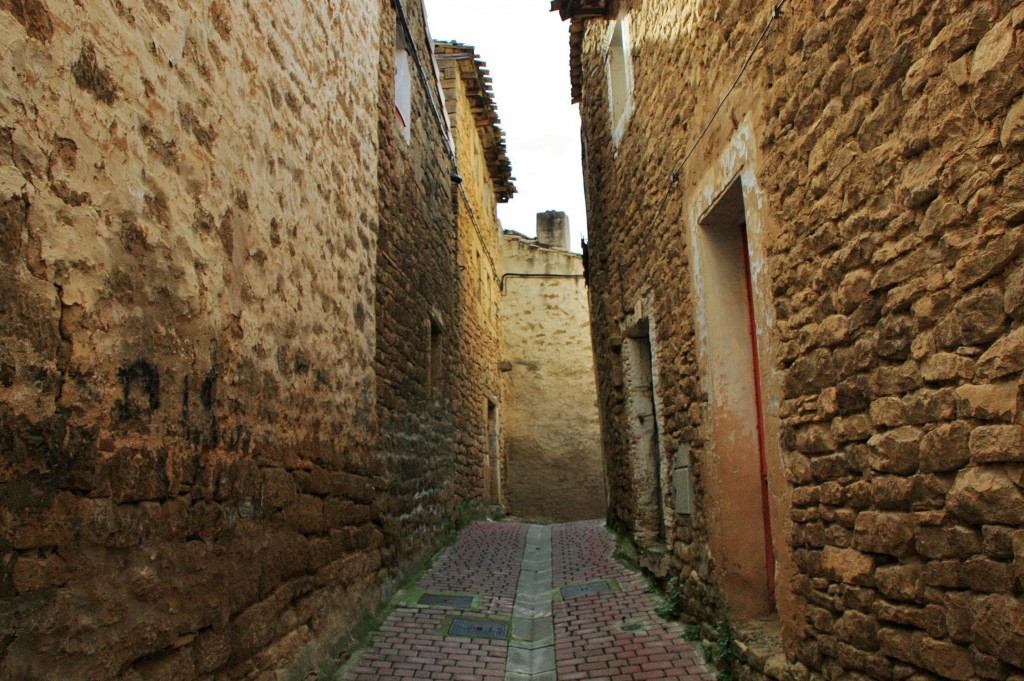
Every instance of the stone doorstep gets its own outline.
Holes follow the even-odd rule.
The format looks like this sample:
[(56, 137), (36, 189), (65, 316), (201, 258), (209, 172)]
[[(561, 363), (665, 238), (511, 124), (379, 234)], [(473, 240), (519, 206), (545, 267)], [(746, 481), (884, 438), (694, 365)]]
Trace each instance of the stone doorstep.
[(778, 620), (774, 618), (763, 618), (735, 624), (734, 645), (738, 659), (741, 663), (775, 681), (785, 681), (789, 679), (806, 678), (806, 670), (803, 665), (790, 663), (782, 652), (781, 629)]

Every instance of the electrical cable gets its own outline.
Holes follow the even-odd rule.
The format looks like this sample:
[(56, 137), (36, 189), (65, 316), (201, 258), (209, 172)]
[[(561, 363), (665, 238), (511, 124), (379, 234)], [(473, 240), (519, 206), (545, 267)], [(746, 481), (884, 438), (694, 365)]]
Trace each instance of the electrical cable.
[(682, 160), (674, 169), (669, 178), (675, 178), (701, 142), (711, 127), (726, 102), (739, 83), (757, 50), (768, 33), (775, 20), (782, 15), (782, 8), (786, 0), (780, 0), (772, 9), (772, 13), (767, 24), (750, 51), (732, 84), (717, 106), (710, 119), (698, 137)]

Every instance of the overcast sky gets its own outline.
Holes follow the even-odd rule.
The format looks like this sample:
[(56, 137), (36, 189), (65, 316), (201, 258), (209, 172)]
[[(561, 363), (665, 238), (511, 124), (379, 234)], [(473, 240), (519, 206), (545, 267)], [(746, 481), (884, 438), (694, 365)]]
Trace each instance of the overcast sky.
[(536, 213), (551, 210), (566, 211), (570, 220), (572, 250), (579, 252), (579, 241), (586, 228), (585, 204), (583, 195), (578, 110), (571, 102), (568, 55), (568, 22), (562, 23), (557, 13), (549, 12), (550, 0), (425, 0), (431, 36), (439, 40), (454, 40), (474, 47), (489, 69), (502, 128), (506, 131), (507, 148), (518, 193), (506, 204), (498, 204), (498, 215), (504, 229), (511, 229), (531, 236), (535, 235)]

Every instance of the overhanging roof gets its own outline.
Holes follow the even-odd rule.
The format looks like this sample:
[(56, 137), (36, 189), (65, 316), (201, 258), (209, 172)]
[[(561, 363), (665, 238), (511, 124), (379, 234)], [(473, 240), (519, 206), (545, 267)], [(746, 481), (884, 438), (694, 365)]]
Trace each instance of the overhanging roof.
[(571, 20), (570, 31), (570, 64), (571, 94), (573, 103), (579, 102), (581, 97), (582, 69), (581, 58), (585, 21), (592, 18), (603, 17), (607, 15), (610, 0), (551, 0), (551, 11), (558, 11), (562, 20)]
[[(505, 203), (516, 193), (505, 143), (505, 133), (499, 126), (500, 121), (493, 95), (492, 82), (485, 64), (476, 53), (474, 47), (452, 41), (434, 41), (435, 56), (442, 64), (450, 59), (456, 62), (459, 76), (464, 83), (477, 131), (482, 143), (487, 164), (492, 179), (497, 202)], [(454, 91), (447, 83), (443, 83), (450, 117), (454, 117)]]

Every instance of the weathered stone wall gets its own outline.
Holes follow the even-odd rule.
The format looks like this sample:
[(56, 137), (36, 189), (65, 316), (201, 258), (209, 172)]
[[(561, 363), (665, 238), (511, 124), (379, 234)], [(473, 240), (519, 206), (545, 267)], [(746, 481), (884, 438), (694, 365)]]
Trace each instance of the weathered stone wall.
[[(592, 278), (592, 311), (613, 520), (632, 528), (637, 495), (628, 470), (629, 437), (620, 354), (628, 326), (643, 316), (651, 322), (663, 471), (673, 470), (678, 452), (689, 451), (696, 503), (694, 515), (676, 517), (670, 480), (663, 478), (671, 573), (680, 575), (689, 614), (715, 619), (730, 611), (729, 574), (720, 549), (722, 494), (714, 348), (709, 340), (715, 314), (704, 305), (712, 275), (707, 217), (735, 177), (740, 177), (748, 236), (773, 543), (778, 563), (775, 598), (794, 679), (811, 671), (831, 679), (1021, 678), (1024, 673), (1024, 529), (1021, 410), (1024, 177), (1020, 160), (1024, 143), (1024, 8), (1017, 2), (898, 3), (881, 1), (786, 3), (720, 112), (711, 120), (772, 15), (769, 3), (648, 2), (619, 2), (630, 18), (634, 109), (618, 145), (613, 142), (605, 82), (610, 22), (590, 19), (583, 39), (582, 83)], [(783, 665), (776, 660), (765, 671), (780, 679)]]
[(504, 469), (501, 423), (505, 406), (504, 385), (499, 368), (501, 359), (502, 323), (498, 308), (499, 290), (497, 258), (499, 226), (496, 213), (496, 193), (483, 138), (489, 126), (481, 125), (479, 107), (470, 102), (470, 94), (480, 97), (477, 65), (479, 60), (471, 48), (459, 49), (442, 46), (439, 61), (461, 184), (453, 186), (453, 200), (457, 206), (457, 283), (458, 303), (456, 360), (453, 364), (453, 410), (456, 415), (457, 442), (455, 451), (460, 498), (466, 503), (496, 507), (501, 506)]
[(506, 276), (501, 304), (505, 330), (504, 357), (511, 366), (509, 394), (505, 433), (507, 447), (509, 510), (515, 515), (528, 518), (561, 521), (605, 517), (606, 499), (587, 298), (581, 255), (543, 246), (521, 234), (506, 231), (501, 242), (501, 267), (504, 274), (557, 275), (551, 278)]
[(411, 35), (406, 37), (412, 74), (412, 104), (409, 139), (405, 138), (395, 114), (394, 52), (397, 16), (394, 9), (384, 11), (381, 18), (382, 54), (380, 65), (380, 230), (378, 241), (377, 300), (377, 351), (378, 399), (381, 439), (389, 484), (387, 538), (397, 564), (409, 566), (436, 549), (445, 529), (455, 520), (459, 500), (471, 495), (459, 473), (454, 405), (459, 388), (457, 255), (455, 204), (450, 176), (454, 168), (443, 115), (443, 105), (432, 65), (432, 46), (419, 2), (402, 2), (405, 20)]
[(376, 260), (378, 36), (382, 19), (378, 2), (331, 4), (314, 2), (74, 3), (0, 1), (0, 58), (5, 75), (0, 99), (0, 677), (7, 679), (124, 679), (247, 678), (278, 667), (308, 641), (349, 626), (379, 594), (381, 578), (381, 466), (371, 449), (374, 433), (374, 265)]

